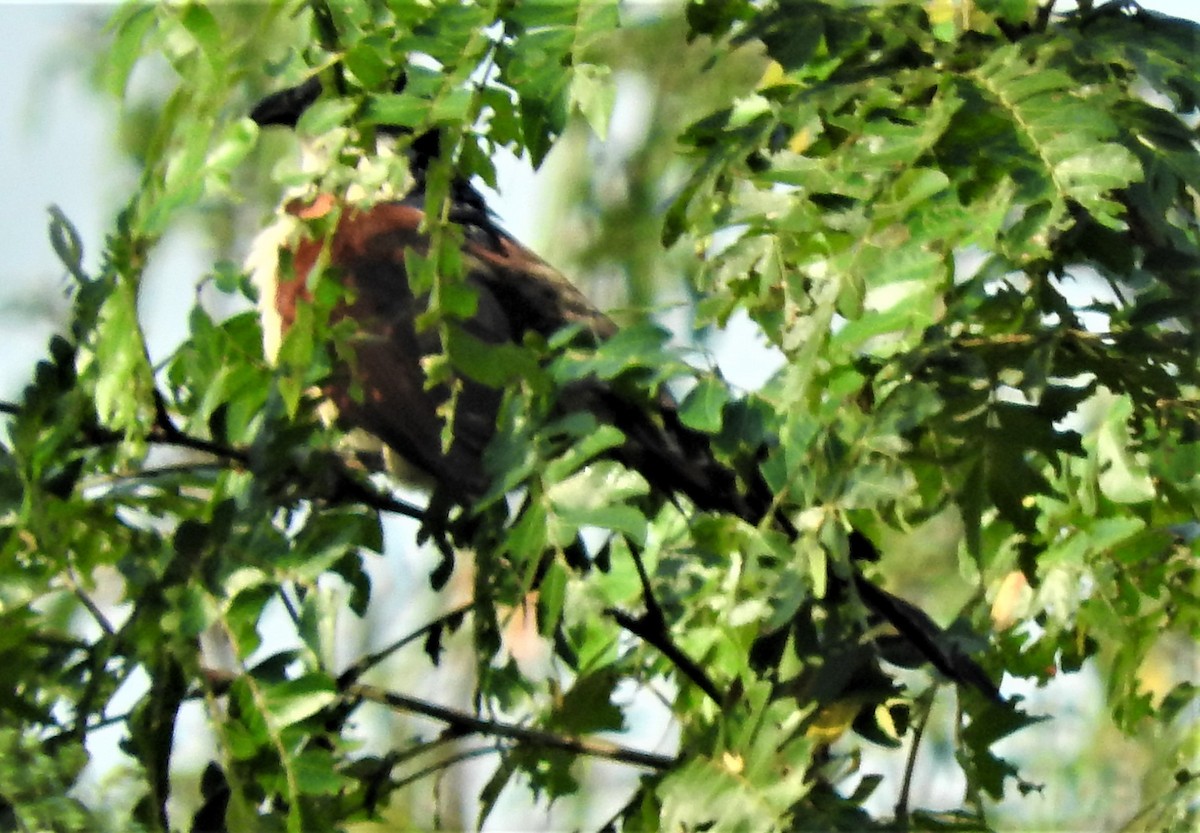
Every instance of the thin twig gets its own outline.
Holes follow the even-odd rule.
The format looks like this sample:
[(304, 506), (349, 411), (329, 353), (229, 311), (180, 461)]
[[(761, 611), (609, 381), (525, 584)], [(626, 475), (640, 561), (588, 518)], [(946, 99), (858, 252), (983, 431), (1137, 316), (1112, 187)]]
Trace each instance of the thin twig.
[(1148, 828), (1147, 819), (1154, 813), (1161, 813), (1179, 799), (1182, 793), (1196, 789), (1197, 776), (1185, 770), (1180, 770), (1176, 775), (1174, 785), (1164, 793), (1156, 798), (1149, 801), (1142, 806), (1122, 825), (1117, 829), (1118, 833), (1130, 833), (1136, 830), (1144, 830)]
[[(574, 737), (543, 730), (479, 718), (472, 714), (400, 693), (387, 691), (375, 686), (355, 683), (341, 689), (343, 697), (359, 701), (365, 700), (387, 706), (395, 710), (424, 716), (445, 724), (447, 728), (443, 737), (448, 739), (470, 735), (504, 738), (531, 745), (552, 748), (579, 754), (583, 754), (661, 771), (667, 770), (679, 763), (675, 757), (634, 749), (603, 740)], [(208, 692), (219, 695), (226, 692), (239, 675), (222, 669), (204, 669), (203, 674)], [(200, 692), (190, 692), (188, 696), (197, 696)]]
[(618, 625), (658, 650), (689, 679), (696, 685), (719, 707), (724, 707), (725, 701), (720, 691), (701, 666), (693, 660), (676, 645), (669, 635), (665, 616), (653, 592), (648, 575), (637, 547), (628, 541), (628, 547), (640, 582), (646, 610), (642, 616), (635, 617), (616, 608), (606, 608), (605, 613), (616, 621)]
[(171, 417), (165, 399), (156, 388), (154, 392), (155, 416), (155, 424), (150, 434), (151, 440), (163, 444), (186, 448), (210, 454), (215, 457), (233, 460), (243, 466), (248, 466), (250, 462), (249, 452), (212, 441), (193, 437), (180, 430)]
[(398, 766), (408, 761), (421, 756), (430, 754), (435, 750), (458, 741), (459, 737), (443, 733), (433, 740), (415, 745), (405, 750), (394, 750), (388, 754), (391, 766)]
[(486, 736), (506, 738), (522, 743), (607, 759), (660, 771), (668, 770), (678, 762), (674, 757), (638, 750), (601, 740), (580, 738), (527, 727), (482, 719), (468, 713), (431, 703), (424, 700), (362, 684), (354, 684), (347, 689), (348, 694), (402, 711), (422, 715), (444, 723), (455, 736), (478, 734)]
[(934, 684), (915, 702), (921, 716), (914, 726), (912, 743), (906, 761), (903, 779), (895, 811), (895, 818), (898, 826), (902, 828), (907, 826), (908, 811), (912, 781), (915, 769), (915, 764), (920, 745), (932, 711), (932, 704), (938, 687)]
[(638, 618), (616, 608), (607, 608), (604, 612), (614, 620), (619, 626), (659, 651), (681, 672), (707, 695), (717, 706), (724, 707), (725, 703), (720, 691), (702, 668), (676, 645), (666, 632), (665, 628), (656, 625), (653, 620), (643, 616)]
[(474, 608), (474, 602), (468, 602), (438, 617), (394, 642), (381, 650), (364, 656), (344, 671), (338, 678), (339, 686), (345, 688), (357, 682), (366, 672), (389, 656), (458, 616), (464, 615)]
[(395, 782), (392, 786), (397, 790), (426, 777), (437, 773), (454, 765), (474, 758), (503, 752), (503, 747), (497, 744), (493, 746), (488, 746), (464, 751), (425, 767)]
[(116, 632), (111, 623), (83, 588), (80, 583), (73, 565), (68, 563), (64, 576), (65, 580), (75, 596), (88, 612), (107, 637), (113, 637)]
[(336, 470), (337, 483), (336, 487), (337, 491), (330, 497), (334, 500), (348, 499), (365, 505), (372, 509), (401, 515), (424, 522), (427, 514), (423, 508), (384, 493), (356, 477), (341, 463)]
[[(233, 463), (236, 468), (247, 469), (251, 466), (251, 453), (245, 449), (190, 435), (179, 429), (170, 416), (160, 392), (155, 392), (156, 419), (145, 439), (153, 444), (186, 449), (210, 455), (215, 458)], [(421, 521), (425, 521), (426, 513), (422, 508), (384, 493), (358, 479), (343, 464), (334, 468), (335, 493), (323, 496), (331, 501), (347, 500), (360, 503), (378, 511), (398, 514)], [(126, 437), (123, 433), (96, 425), (84, 425), (82, 429), (88, 446), (104, 446), (120, 442)], [(0, 413), (18, 417), (22, 412), (21, 405), (0, 400)], [(171, 471), (159, 469), (148, 469), (137, 473), (136, 477), (155, 477)]]
[(301, 614), (295, 603), (289, 596), (285, 586), (279, 586), (278, 596), (289, 618), (297, 629), (302, 629)]

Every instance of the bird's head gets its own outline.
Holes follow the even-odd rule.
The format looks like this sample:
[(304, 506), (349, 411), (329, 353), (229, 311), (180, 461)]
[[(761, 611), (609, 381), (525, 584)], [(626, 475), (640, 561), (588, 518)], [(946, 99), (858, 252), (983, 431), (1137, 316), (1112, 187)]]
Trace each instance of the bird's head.
[[(300, 84), (272, 93), (261, 99), (250, 111), (250, 118), (262, 128), (276, 126), (295, 128), (303, 114), (325, 94), (325, 85), (317, 75), (313, 75)], [(385, 122), (375, 122), (375, 132), (385, 137), (408, 139), (404, 144), (414, 178), (421, 184), (430, 163), (439, 155), (441, 142), (441, 131), (436, 128), (424, 131), (414, 136), (412, 128)], [(391, 90), (396, 94), (403, 93), (408, 85), (408, 73), (401, 70)]]

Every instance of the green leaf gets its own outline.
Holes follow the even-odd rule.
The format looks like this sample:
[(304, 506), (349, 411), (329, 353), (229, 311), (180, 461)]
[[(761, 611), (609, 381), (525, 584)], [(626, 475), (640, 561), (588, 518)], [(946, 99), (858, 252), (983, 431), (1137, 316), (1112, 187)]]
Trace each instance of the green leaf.
[(519, 379), (538, 374), (538, 365), (535, 357), (528, 349), (510, 342), (496, 343), (486, 342), (473, 336), (464, 329), (456, 326), (447, 327), (446, 351), (454, 367), (467, 377), (490, 387), (502, 389)]
[(74, 279), (83, 285), (91, 280), (83, 268), (83, 251), (82, 242), (78, 232), (70, 221), (58, 206), (52, 205), (48, 210), (51, 216), (49, 233), (52, 246), (57, 256)]
[(1095, 454), (1099, 469), (1099, 487), (1109, 499), (1119, 503), (1138, 503), (1152, 500), (1157, 493), (1144, 456), (1136, 450), (1128, 425), (1132, 412), (1132, 406), (1127, 396), (1121, 396), (1111, 400), (1102, 424), (1094, 440)]
[(736, 752), (725, 752), (719, 759), (697, 759), (684, 764), (667, 776), (659, 790), (663, 802), (661, 820), (664, 829), (677, 830), (705, 829), (717, 833), (731, 833), (735, 831), (779, 831), (791, 829), (786, 796), (803, 796), (804, 772), (779, 773), (776, 779), (757, 781), (744, 772), (745, 762)]
[[(1108, 193), (1142, 178), (1141, 165), (1128, 149), (1112, 141), (1117, 128), (1107, 111), (1104, 89), (1085, 87), (1064, 71), (1027, 60), (1022, 44), (996, 50), (971, 78), (993, 99), (1019, 139), (1037, 161), (1030, 171), (1042, 178), (1052, 197), (1043, 225), (1056, 228), (1063, 223), (1069, 200), (1079, 204), (1104, 226), (1120, 228), (1121, 205), (1108, 197)], [(1032, 228), (1025, 235), (1038, 233)]]
[(220, 27), (213, 13), (207, 8), (198, 4), (189, 4), (183, 11), (181, 18), (184, 28), (192, 35), (208, 63), (216, 70), (224, 63), (224, 41)]
[(616, 97), (616, 85), (610, 68), (593, 64), (577, 65), (573, 74), (569, 96), (572, 106), (582, 114), (599, 140), (605, 140)]
[(666, 378), (680, 364), (678, 358), (667, 349), (669, 332), (654, 323), (642, 322), (622, 329), (594, 350), (582, 355), (567, 354), (554, 363), (553, 369), (557, 381), (562, 384), (594, 376), (603, 380), (613, 379), (632, 370), (648, 370), (657, 378)]
[(361, 118), (364, 124), (373, 125), (386, 125), (414, 127), (425, 123), (431, 111), (431, 102), (409, 94), (381, 94), (369, 96), (366, 106)]
[(349, 99), (323, 98), (312, 105), (301, 115), (296, 127), (297, 133), (303, 136), (319, 137), (348, 122), (356, 108), (355, 102)]
[[(0, 789), (4, 794), (7, 814), (16, 829), (43, 830), (67, 833), (80, 833), (100, 829), (103, 823), (86, 805), (70, 793), (88, 757), (82, 743), (60, 744), (48, 748), (44, 741), (13, 727), (0, 728)], [(145, 785), (126, 784), (136, 789)]]
[(387, 44), (375, 38), (363, 38), (346, 52), (344, 59), (347, 68), (358, 80), (363, 87), (369, 89), (378, 89), (387, 81), (392, 73), (389, 63)]
[(712, 377), (703, 377), (686, 396), (679, 409), (679, 416), (684, 425), (694, 430), (715, 435), (721, 431), (723, 421), (722, 416), (724, 407), (729, 399), (729, 392), (719, 379)]
[[(580, 439), (563, 454), (547, 466), (544, 473), (547, 480), (553, 483), (565, 482), (567, 478), (604, 451), (618, 446), (625, 441), (625, 435), (613, 425), (597, 425), (593, 417), (581, 414), (560, 421), (555, 424), (555, 428), (566, 431)], [(601, 469), (607, 474), (609, 469)]]
[(554, 536), (556, 543), (563, 544), (571, 542), (578, 530), (588, 527), (606, 529), (624, 534), (636, 543), (644, 544), (647, 536), (647, 521), (643, 514), (635, 508), (627, 505), (609, 506), (567, 506), (555, 505), (555, 520), (560, 523), (567, 523), (567, 528)]
[(229, 178), (252, 150), (258, 133), (256, 126), (248, 118), (227, 124), (224, 129), (214, 141), (214, 145), (206, 160), (207, 173), (211, 180), (210, 191), (218, 184), (222, 187), (228, 186)]
[(337, 695), (333, 681), (322, 674), (312, 673), (296, 679), (263, 687), (266, 707), (273, 725), (280, 729), (300, 722), (322, 710), (337, 700)]
[(329, 750), (319, 749), (306, 749), (290, 761), (290, 768), (294, 774), (299, 791), (306, 795), (336, 795), (353, 785), (352, 781), (338, 772), (337, 760)]
[(451, 90), (435, 99), (430, 110), (430, 119), (435, 124), (457, 125), (466, 121), (471, 113), (473, 104), (473, 93), (467, 89), (457, 88)]
[(1047, 719), (1043, 716), (1030, 716), (1012, 705), (992, 703), (984, 707), (982, 711), (972, 714), (971, 724), (962, 730), (963, 744), (959, 757), (973, 783), (994, 799), (999, 800), (1004, 796), (1004, 783), (1010, 777), (1016, 776), (1017, 770), (1013, 764), (999, 757), (990, 750), (993, 745), (1023, 728), (1034, 725)]
[(153, 422), (153, 378), (142, 337), (133, 282), (122, 280), (117, 282), (101, 307), (94, 334), (88, 344), (89, 350), (79, 357), (79, 374), (93, 381), (97, 416), (101, 422), (131, 438), (143, 436)]
[(144, 42), (157, 20), (158, 13), (153, 5), (128, 4), (115, 16), (110, 24), (116, 35), (104, 65), (104, 87), (112, 95), (123, 99), (130, 74), (137, 63), (143, 56)]
[(602, 461), (583, 468), (569, 477), (555, 482), (546, 492), (554, 513), (553, 521), (567, 524), (567, 528), (558, 532), (554, 537), (559, 544), (569, 541), (579, 528), (590, 526), (621, 532), (640, 544), (645, 542), (647, 531), (647, 520), (642, 511), (626, 503), (629, 498), (645, 494), (649, 487), (642, 476), (610, 461)]
[(579, 735), (604, 731), (621, 731), (625, 728), (623, 711), (612, 702), (615, 688), (620, 681), (620, 675), (612, 668), (605, 668), (578, 678), (563, 697), (551, 720), (550, 725), (569, 734)]

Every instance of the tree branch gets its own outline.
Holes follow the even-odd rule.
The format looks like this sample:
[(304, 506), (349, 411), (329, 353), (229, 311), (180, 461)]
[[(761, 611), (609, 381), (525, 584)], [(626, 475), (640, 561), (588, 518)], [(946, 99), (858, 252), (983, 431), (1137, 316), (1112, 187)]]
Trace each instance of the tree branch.
[(665, 616), (654, 594), (639, 551), (632, 542), (628, 542), (630, 552), (641, 586), (646, 611), (643, 615), (635, 617), (616, 608), (608, 608), (604, 611), (621, 627), (657, 649), (720, 708), (725, 706), (725, 699), (703, 668), (680, 649), (670, 637)]
[(931, 714), (933, 701), (937, 689), (936, 685), (929, 688), (919, 699), (916, 704), (920, 711), (920, 717), (915, 723), (912, 742), (906, 761), (901, 789), (894, 813), (897, 824), (902, 828), (907, 826), (909, 802), (916, 758)]
[(661, 653), (716, 704), (722, 708), (726, 705), (720, 691), (699, 665), (682, 651), (670, 638), (665, 627), (650, 616), (635, 617), (616, 608), (608, 608), (604, 611), (621, 627)]
[(429, 765), (395, 782), (393, 788), (398, 790), (424, 778), (456, 764), (478, 757), (500, 753), (504, 750), (500, 745), (466, 750)]
[[(250, 452), (246, 449), (190, 435), (179, 429), (170, 416), (161, 394), (155, 391), (155, 422), (145, 437), (152, 444), (181, 448), (203, 453), (232, 464), (237, 469), (249, 469), (252, 463)], [(422, 508), (384, 493), (363, 482), (338, 458), (339, 462), (332, 468), (333, 490), (330, 494), (314, 496), (334, 502), (350, 501), (360, 503), (378, 511), (398, 514), (424, 522), (426, 514)], [(84, 445), (99, 447), (121, 442), (125, 434), (97, 425), (83, 426)], [(23, 410), (20, 405), (10, 402), (0, 401), (0, 413), (19, 417)], [(135, 477), (160, 475), (161, 470), (138, 471)]]
[(676, 758), (626, 747), (606, 741), (562, 735), (543, 730), (483, 719), (470, 714), (406, 695), (362, 684), (353, 684), (346, 689), (347, 694), (384, 705), (399, 711), (422, 715), (446, 724), (449, 731), (459, 736), (476, 734), (505, 738), (522, 743), (602, 758), (664, 772), (678, 763)]
[(394, 653), (417, 639), (446, 624), (453, 618), (464, 615), (474, 608), (474, 602), (468, 602), (436, 618), (377, 652), (364, 656), (344, 671), (338, 678), (338, 686), (344, 689), (355, 683), (370, 669)]

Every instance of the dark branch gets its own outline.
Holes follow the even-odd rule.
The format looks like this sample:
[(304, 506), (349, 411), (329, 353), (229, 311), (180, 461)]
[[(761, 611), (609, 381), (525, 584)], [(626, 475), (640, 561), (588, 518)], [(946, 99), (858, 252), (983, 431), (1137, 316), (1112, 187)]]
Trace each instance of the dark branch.
[(658, 650), (717, 705), (723, 708), (726, 702), (720, 691), (701, 666), (684, 653), (671, 639), (665, 616), (653, 592), (650, 581), (638, 549), (633, 543), (629, 542), (629, 549), (641, 586), (646, 612), (637, 618), (613, 607), (604, 610), (618, 625)]
[(664, 772), (678, 763), (676, 758), (621, 746), (607, 741), (562, 735), (542, 730), (482, 719), (470, 714), (398, 693), (385, 691), (372, 686), (357, 684), (347, 688), (347, 694), (391, 707), (397, 710), (425, 716), (446, 724), (449, 731), (458, 736), (479, 735), (504, 738), (531, 745), (550, 748), (607, 759)]
[(473, 609), (475, 603), (471, 602), (463, 605), (440, 616), (401, 638), (395, 642), (379, 651), (364, 656), (343, 672), (338, 679), (338, 686), (343, 689), (357, 682), (362, 675), (392, 654), (437, 628), (443, 626), (455, 617), (461, 616)]
[(683, 652), (670, 638), (663, 626), (654, 622), (652, 617), (645, 616), (637, 617), (615, 608), (609, 608), (604, 611), (620, 626), (660, 652), (715, 703), (723, 708), (726, 704), (719, 690), (700, 666)]
[[(153, 444), (186, 449), (208, 455), (240, 469), (249, 469), (252, 463), (250, 452), (246, 449), (190, 435), (180, 429), (171, 418), (161, 394), (155, 391), (155, 422), (146, 435), (146, 440)], [(330, 471), (334, 482), (330, 492), (322, 495), (310, 495), (333, 503), (356, 502), (378, 511), (398, 514), (424, 522), (426, 514), (422, 508), (380, 491), (357, 477), (339, 457)], [(124, 434), (98, 425), (90, 425), (83, 428), (83, 446), (100, 447), (116, 444), (126, 439)], [(0, 413), (16, 417), (22, 414), (22, 406), (9, 402), (0, 402)], [(136, 473), (134, 477), (159, 476), (162, 470), (146, 470)]]

